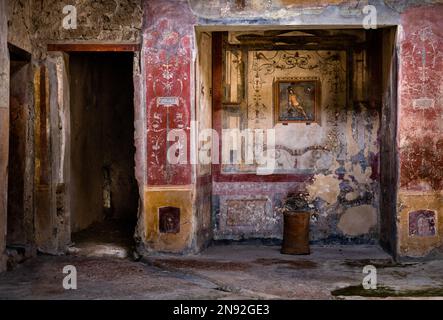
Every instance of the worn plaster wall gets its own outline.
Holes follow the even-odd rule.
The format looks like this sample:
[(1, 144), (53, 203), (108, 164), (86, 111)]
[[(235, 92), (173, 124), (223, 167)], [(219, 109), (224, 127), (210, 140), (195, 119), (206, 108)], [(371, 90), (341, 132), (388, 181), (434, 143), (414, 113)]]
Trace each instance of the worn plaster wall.
[[(71, 242), (71, 218), (70, 203), (71, 199), (68, 196), (70, 192), (70, 170), (71, 148), (69, 143), (71, 134), (70, 129), (70, 92), (68, 75), (69, 65), (69, 60), (66, 54), (58, 52), (53, 52), (48, 54), (47, 62), (50, 78), (49, 77), (50, 87), (50, 114), (51, 156), (51, 168), (52, 175), (51, 179), (52, 191), (51, 202), (52, 226), (53, 234), (52, 241), (59, 252), (63, 252), (68, 244)], [(49, 228), (45, 224), (44, 228)]]
[(35, 121), (34, 125), (35, 157), (34, 191), (35, 199), (34, 213), (35, 229), (35, 243), (41, 252), (56, 254), (64, 253), (70, 241), (70, 221), (69, 200), (66, 196), (69, 192), (69, 175), (68, 171), (69, 157), (69, 146), (66, 142), (69, 135), (69, 128), (67, 124), (69, 117), (69, 89), (67, 83), (67, 67), (63, 55), (54, 54), (46, 60), (43, 65), (37, 67), (34, 76), (34, 103)]
[(387, 1), (379, 0), (365, 1), (343, 0), (304, 1), (298, 0), (278, 0), (274, 1), (256, 0), (245, 1), (217, 0), (204, 1), (196, 0), (191, 0), (189, 3), (193, 13), (207, 23), (226, 24), (222, 21), (229, 19), (230, 23), (243, 25), (258, 24), (269, 22), (268, 24), (293, 25), (361, 25), (362, 14), (361, 9), (366, 5), (371, 4), (376, 6), (378, 11), (380, 25), (388, 24), (398, 19), (398, 13), (408, 7), (424, 3), (420, 1)]
[(33, 153), (32, 138), (33, 132), (32, 127), (33, 119), (31, 118), (33, 114), (32, 85), (31, 81), (32, 77), (32, 67), (28, 61), (11, 60), (10, 83), (10, 125), (9, 148), (8, 185), (8, 204), (7, 239), (8, 245), (25, 245), (34, 241), (34, 225), (32, 205), (33, 193), (33, 179), (29, 179), (33, 174), (33, 164), (31, 156)]
[[(143, 44), (144, 82), (145, 80), (147, 130), (146, 139), (147, 146), (145, 203), (146, 207), (145, 215), (145, 239), (146, 249), (150, 250), (180, 252), (192, 251), (196, 249), (195, 234), (195, 213), (194, 209), (195, 191), (195, 172), (190, 162), (190, 154), (189, 149), (191, 145), (190, 132), (191, 120), (195, 119), (193, 94), (194, 86), (194, 77), (191, 73), (193, 58), (192, 50), (195, 45), (192, 27), (195, 21), (187, 3), (183, 1), (145, 1)], [(181, 148), (175, 152), (183, 161), (177, 164), (173, 164), (167, 161), (168, 148), (176, 141), (168, 141), (167, 134), (174, 129), (182, 129), (186, 134), (184, 141), (188, 148)], [(160, 211), (162, 207), (171, 207), (179, 210), (179, 217), (175, 221), (173, 230), (161, 232), (159, 223)]]
[(442, 53), (443, 45), (443, 24), (440, 17), (443, 13), (443, 4), (419, 8), (411, 8), (405, 11), (402, 17), (402, 29), (400, 34), (399, 53), (400, 68), (399, 89), (399, 120), (400, 188), (398, 198), (398, 206), (399, 252), (402, 257), (418, 257), (438, 255), (442, 255), (443, 235), (442, 223), (443, 217), (443, 156), (442, 152), (443, 140), (443, 120), (442, 116), (443, 100), (443, 57)]
[(6, 270), (6, 259), (5, 250), (6, 246), (7, 210), (7, 187), (8, 176), (7, 169), (8, 165), (9, 133), (9, 62), (9, 56), (7, 44), (8, 31), (6, 10), (7, 11), (6, 0), (0, 0), (0, 272)]
[[(38, 41), (34, 44), (43, 58), (45, 55), (47, 43), (76, 41), (92, 42), (129, 43), (139, 43), (142, 25), (142, 9), (140, 0), (109, 1), (105, 0), (96, 1), (80, 0), (70, 1), (66, 3), (58, 0), (41, 0), (32, 2), (33, 18), (33, 30)], [(67, 5), (73, 5), (77, 10), (77, 29), (72, 30), (67, 30), (63, 28), (62, 23), (64, 17), (63, 8)]]
[[(197, 35), (197, 52), (195, 73), (196, 75), (196, 87), (195, 91), (196, 105), (195, 115), (197, 122), (195, 130), (197, 137), (192, 137), (196, 140), (195, 154), (191, 155), (197, 159), (211, 159), (212, 153), (212, 119), (212, 34), (204, 32)], [(212, 205), (211, 201), (212, 195), (212, 165), (207, 161), (194, 161), (197, 163), (196, 168), (195, 214), (196, 226), (196, 246), (200, 248), (208, 244), (213, 237), (212, 230)]]
[(397, 102), (397, 85), (398, 61), (396, 45), (397, 28), (383, 29), (382, 42), (383, 40), (382, 63), (382, 105), (380, 129), (380, 231), (380, 244), (389, 252), (396, 255), (397, 239), (397, 197), (398, 175), (398, 163), (397, 128), (398, 121), (397, 120), (398, 111)]
[[(33, 180), (20, 179), (20, 176), (33, 176), (33, 113), (32, 78), (33, 66), (27, 54), (32, 53), (31, 36), (29, 27), (31, 23), (31, 7), (29, 1), (5, 1), (2, 5), (1, 11), (2, 17), (2, 40), (5, 46), (2, 52), (6, 60), (1, 62), (4, 74), (8, 79), (1, 79), (3, 94), (11, 94), (12, 98), (4, 102), (9, 106), (4, 106), (3, 113), (0, 117), (2, 121), (1, 143), (2, 147), (2, 156), (6, 159), (4, 163), (0, 160), (0, 165), (11, 166), (12, 160), (8, 165), (7, 160), (10, 153), (8, 149), (14, 153), (18, 147), (19, 151), (14, 154), (12, 158), (14, 163), (11, 168), (14, 178), (2, 175), (1, 179), (7, 187), (9, 179), (15, 182), (10, 188), (0, 188), (0, 194), (9, 208), (15, 212), (7, 218), (7, 207), (3, 213), (5, 219), (5, 224), (0, 223), (5, 232), (9, 229), (8, 244), (17, 244), (31, 249), (34, 240), (33, 223)], [(19, 147), (16, 139), (9, 145), (9, 121), (13, 119), (11, 134), (12, 138), (20, 137)], [(11, 201), (7, 201), (8, 191), (12, 193)], [(8, 44), (14, 48), (8, 54)], [(32, 254), (32, 249), (25, 252)], [(15, 60), (10, 65), (9, 60)], [(9, 218), (9, 228), (6, 222)], [(13, 82), (12, 88), (8, 85)], [(9, 108), (10, 103), (13, 108)]]
[(34, 51), (33, 42), (33, 37), (35, 30), (33, 23), (33, 14), (32, 9), (33, 1), (25, 0), (12, 0), (7, 2), (8, 26), (8, 42), (9, 42), (24, 50), (28, 51), (30, 53)]

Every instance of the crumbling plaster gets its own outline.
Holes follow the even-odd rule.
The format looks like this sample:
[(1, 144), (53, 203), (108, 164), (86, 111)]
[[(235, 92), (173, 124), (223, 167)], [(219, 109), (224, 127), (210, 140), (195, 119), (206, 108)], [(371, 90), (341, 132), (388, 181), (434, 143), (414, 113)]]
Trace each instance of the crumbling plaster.
[[(107, 43), (139, 43), (142, 26), (142, 5), (140, 0), (130, 0), (112, 1), (102, 0), (98, 1), (78, 0), (63, 2), (59, 0), (11, 0), (7, 2), (8, 22), (8, 41), (13, 44), (33, 54), (33, 59), (40, 60), (46, 58), (46, 47), (48, 43), (65, 43), (75, 41)], [(77, 29), (64, 29), (62, 23), (65, 16), (62, 9), (67, 5), (73, 5), (77, 10)]]
[(374, 5), (377, 7), (379, 22), (380, 24), (393, 25), (398, 21), (402, 10), (417, 3), (417, 1), (410, 1), (410, 4), (397, 6), (399, 1), (384, 1), (380, 0), (366, 1), (340, 0), (309, 1), (293, 0), (278, 0), (274, 1), (258, 0), (245, 1), (245, 6), (237, 6), (234, 1), (224, 0), (220, 1), (216, 0), (207, 1), (189, 0), (190, 6), (194, 14), (207, 24), (229, 24), (233, 25), (242, 24), (267, 24), (272, 25), (276, 24), (285, 25), (327, 25), (331, 26), (334, 25), (349, 26), (362, 24), (362, 10), (365, 5)]
[(27, 177), (34, 177), (34, 147), (33, 130), (34, 126), (33, 111), (34, 107), (33, 100), (32, 67), (30, 63), (20, 62), (11, 59), (10, 96), (10, 121), (8, 179), (8, 231), (7, 240), (8, 244), (31, 244), (34, 238), (33, 201), (33, 180)]
[[(142, 26), (142, 7), (141, 0), (123, 0), (117, 1), (101, 0), (97, 1), (81, 0), (73, 0), (66, 3), (58, 0), (41, 0), (37, 1), (33, 1), (33, 12), (38, 13), (33, 15), (33, 24), (35, 32), (35, 38), (39, 40), (34, 43), (43, 56), (45, 52), (45, 47), (47, 43), (61, 42), (63, 43), (75, 41), (80, 42), (107, 43), (139, 43)], [(67, 30), (63, 28), (62, 23), (64, 17), (63, 8), (68, 4), (74, 6), (77, 10), (77, 29)]]
[[(14, 170), (9, 164), (9, 169), (20, 176), (8, 178), (14, 182), (11, 190), (5, 189), (5, 193), (14, 192), (21, 198), (13, 200), (9, 203), (17, 209), (8, 219), (10, 230), (7, 241), (26, 246), (26, 253), (32, 256), (35, 252), (34, 241), (34, 179), (31, 179), (34, 175), (34, 87), (33, 78), (35, 70), (35, 61), (33, 56), (32, 11), (32, 1), (11, 0), (5, 2), (4, 20), (7, 25), (7, 30), (1, 32), (8, 44), (23, 51), (23, 55), (14, 52), (14, 58), (11, 58), (11, 70), (7, 71), (8, 80), (11, 90), (7, 89), (10, 96), (10, 105), (7, 115), (9, 123), (10, 117), (15, 117), (15, 123), (7, 124), (14, 130), (15, 146), (10, 140), (8, 143), (15, 153), (20, 156), (20, 160), (14, 159)], [(22, 235), (18, 238), (13, 235), (16, 231)], [(9, 153), (7, 150), (4, 156), (9, 157)], [(9, 134), (3, 142), (10, 139)], [(30, 55), (29, 59), (25, 57), (26, 53)]]
[(357, 236), (361, 235), (366, 234), (377, 224), (377, 213), (374, 207), (369, 205), (363, 205), (358, 207), (352, 207), (346, 210), (342, 216), (338, 224), (338, 228), (345, 234), (349, 236)]
[(33, 37), (34, 33), (33, 16), (32, 7), (33, 1), (25, 0), (7, 0), (8, 34), (8, 42), (20, 48), (29, 52), (29, 53), (33, 52)]

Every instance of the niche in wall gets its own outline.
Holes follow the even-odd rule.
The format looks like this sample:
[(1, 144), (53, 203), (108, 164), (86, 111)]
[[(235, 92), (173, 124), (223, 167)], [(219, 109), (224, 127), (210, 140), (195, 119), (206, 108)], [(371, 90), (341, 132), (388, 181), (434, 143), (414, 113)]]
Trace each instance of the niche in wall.
[[(381, 104), (382, 96), (379, 84), (381, 80), (380, 59), (382, 47), (379, 33), (365, 30), (284, 30), (232, 31), (221, 33), (219, 60), (212, 63), (223, 76), (214, 78), (214, 88), (218, 88), (217, 79), (221, 82), (221, 100), (214, 103), (214, 127), (218, 131), (229, 129), (260, 131), (275, 130), (275, 144), (269, 144), (264, 140), (263, 147), (275, 161), (274, 171), (269, 175), (259, 175), (260, 163), (246, 163), (248, 152), (247, 134), (242, 135), (241, 145), (224, 152), (233, 159), (241, 159), (240, 162), (214, 166), (213, 185), (213, 196), (214, 238), (218, 240), (232, 240), (260, 238), (281, 238), (282, 218), (274, 209), (289, 192), (309, 192), (316, 210), (311, 222), (311, 241), (332, 243), (375, 243), (378, 239), (380, 215), (380, 148)], [(318, 85), (317, 96), (312, 94), (313, 99), (317, 101), (315, 121), (276, 121), (276, 82), (287, 79), (287, 89), (299, 81), (315, 81)], [(233, 51), (236, 58), (227, 59), (226, 51)], [(363, 226), (357, 222), (361, 215), (366, 222)], [(286, 93), (281, 99), (288, 103), (290, 96)], [(225, 66), (230, 60), (233, 66)], [(240, 79), (232, 81), (233, 75)], [(217, 62), (223, 65), (218, 70)], [(243, 90), (239, 84), (244, 84)]]

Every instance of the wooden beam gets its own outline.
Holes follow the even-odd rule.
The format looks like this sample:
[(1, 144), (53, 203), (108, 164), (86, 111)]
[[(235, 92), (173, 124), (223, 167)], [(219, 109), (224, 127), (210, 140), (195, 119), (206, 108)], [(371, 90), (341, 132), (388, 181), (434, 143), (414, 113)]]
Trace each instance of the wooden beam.
[(71, 44), (48, 44), (47, 48), (49, 52), (50, 51), (75, 52), (133, 52), (140, 51), (140, 44), (89, 44), (73, 43)]

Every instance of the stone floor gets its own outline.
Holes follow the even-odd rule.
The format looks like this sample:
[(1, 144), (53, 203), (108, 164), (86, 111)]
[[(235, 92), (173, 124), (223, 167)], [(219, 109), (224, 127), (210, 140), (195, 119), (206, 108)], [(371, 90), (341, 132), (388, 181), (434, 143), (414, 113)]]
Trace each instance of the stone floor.
[(111, 219), (96, 223), (84, 230), (73, 234), (72, 237), (72, 245), (68, 250), (69, 254), (91, 257), (106, 257), (127, 258), (131, 256), (134, 251), (135, 245), (133, 238), (133, 231), (135, 227), (135, 221), (119, 220), (115, 220)]
[[(393, 263), (388, 255), (376, 246), (314, 246), (310, 256), (296, 256), (280, 255), (278, 247), (270, 246), (232, 245), (211, 247), (199, 255), (183, 257), (175, 256), (160, 256), (144, 258), (136, 263), (118, 250), (114, 256), (104, 243), (95, 251), (90, 248), (86, 250), (71, 250), (71, 254), (66, 256), (39, 256), (20, 265), (13, 271), (0, 275), (0, 299), (318, 299), (409, 298), (421, 298), (440, 299), (443, 295), (443, 261), (404, 264), (400, 265)], [(378, 290), (364, 290), (361, 285), (364, 276), (362, 272), (364, 265), (372, 264), (377, 268), (378, 282)], [(65, 291), (62, 286), (64, 275), (62, 270), (65, 265), (74, 265), (78, 270), (78, 290)], [(103, 255), (103, 250), (109, 254)]]

